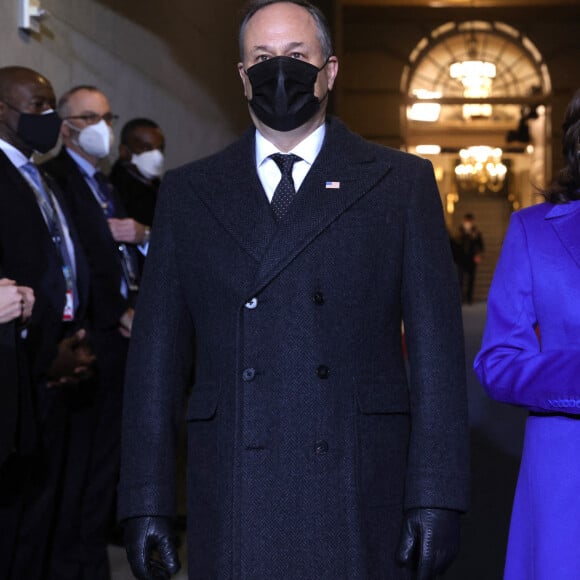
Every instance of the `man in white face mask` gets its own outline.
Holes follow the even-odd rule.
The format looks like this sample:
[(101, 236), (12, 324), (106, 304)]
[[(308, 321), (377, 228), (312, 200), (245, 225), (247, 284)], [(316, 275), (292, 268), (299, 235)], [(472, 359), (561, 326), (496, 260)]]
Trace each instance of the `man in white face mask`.
[(58, 102), (58, 112), (63, 121), (61, 131), (63, 147), (57, 156), (43, 165), (44, 169), (58, 182), (66, 196), (90, 265), (91, 305), (89, 315), (91, 323), (91, 338), (97, 357), (97, 379), (94, 393), (72, 420), (71, 437), (76, 442), (69, 454), (68, 463), (75, 466), (66, 485), (70, 492), (60, 505), (61, 521), (66, 522), (58, 531), (54, 539), (54, 546), (67, 546), (66, 550), (56, 549), (51, 580), (64, 577), (73, 564), (83, 570), (82, 577), (97, 577), (97, 572), (108, 567), (105, 538), (117, 480), (122, 392), (126, 355), (133, 317), (133, 306), (139, 279), (137, 246), (147, 241), (148, 227), (128, 217), (117, 193), (99, 168), (99, 163), (109, 155), (114, 138), (112, 128), (116, 116), (112, 113), (107, 97), (94, 86), (80, 86), (67, 91)]
[(146, 118), (137, 118), (129, 121), (124, 125), (121, 131), (121, 141), (119, 147), (119, 157), (113, 167), (110, 177), (111, 181), (121, 197), (128, 215), (141, 223), (151, 226), (161, 177), (164, 171), (164, 164), (165, 136), (156, 122)]

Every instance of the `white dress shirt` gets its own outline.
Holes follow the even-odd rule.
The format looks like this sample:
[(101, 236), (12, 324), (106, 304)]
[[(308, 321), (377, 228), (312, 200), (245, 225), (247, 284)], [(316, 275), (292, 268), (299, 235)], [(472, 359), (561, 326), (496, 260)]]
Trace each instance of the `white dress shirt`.
[[(256, 165), (259, 177), (270, 203), (275, 190), (281, 178), (281, 173), (276, 162), (269, 156), (275, 153), (282, 153), (256, 129)], [(298, 191), (307, 174), (319, 153), (322, 147), (325, 135), (326, 127), (324, 123), (288, 153), (298, 155), (302, 160), (294, 163), (292, 175), (296, 191)]]

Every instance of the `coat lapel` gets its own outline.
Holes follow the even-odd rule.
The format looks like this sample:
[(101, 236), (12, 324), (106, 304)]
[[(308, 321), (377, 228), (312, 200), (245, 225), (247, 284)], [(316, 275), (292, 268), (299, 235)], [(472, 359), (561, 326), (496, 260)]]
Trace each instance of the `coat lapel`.
[[(279, 224), (263, 257), (254, 287), (255, 294), (259, 291), (281, 271), (322, 232), (345, 211), (375, 186), (390, 169), (387, 165), (378, 163), (375, 152), (365, 141), (349, 132), (343, 124), (333, 118), (327, 126), (327, 132), (324, 144), (319, 155), (299, 190), (287, 213)], [(327, 182), (333, 186), (327, 188)]]
[(255, 167), (255, 130), (251, 129), (238, 141), (228, 148), (218, 157), (220, 174), (216, 174), (210, 171), (206, 176), (206, 187), (199, 187), (199, 183), (192, 183), (192, 186), (208, 209), (235, 240), (255, 261), (260, 262), (277, 227)]
[(580, 201), (576, 201), (563, 204), (556, 204), (545, 217), (550, 221), (560, 240), (579, 268), (580, 266)]
[[(388, 165), (377, 162), (376, 150), (361, 138), (349, 132), (342, 123), (333, 119), (328, 122), (325, 142), (319, 155), (303, 183), (283, 220), (277, 225), (255, 168), (255, 132), (252, 128), (244, 136), (196, 173), (190, 185), (211, 213), (236, 241), (259, 265), (254, 287), (256, 293), (282, 270), (327, 227), (352, 205), (374, 187), (390, 169)], [(339, 187), (326, 187), (327, 182), (336, 183)]]

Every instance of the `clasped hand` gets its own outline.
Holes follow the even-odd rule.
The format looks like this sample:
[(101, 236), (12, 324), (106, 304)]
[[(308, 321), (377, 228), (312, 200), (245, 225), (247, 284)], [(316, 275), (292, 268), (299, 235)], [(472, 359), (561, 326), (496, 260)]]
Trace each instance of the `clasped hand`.
[(7, 278), (2, 278), (0, 281), (0, 323), (5, 323), (20, 318), (24, 322), (30, 318), (35, 299), (33, 289), (23, 286), (17, 286), (15, 281)]
[(143, 244), (146, 240), (147, 235), (146, 233), (148, 228), (143, 224), (131, 218), (117, 219), (119, 218), (109, 218), (108, 223), (113, 239), (118, 242), (122, 242), (132, 244)]
[(71, 386), (89, 378), (93, 375), (93, 368), (95, 361), (95, 357), (87, 340), (86, 330), (80, 329), (74, 334), (61, 340), (58, 345), (58, 349), (57, 354), (51, 366), (47, 372), (49, 387), (59, 386)]

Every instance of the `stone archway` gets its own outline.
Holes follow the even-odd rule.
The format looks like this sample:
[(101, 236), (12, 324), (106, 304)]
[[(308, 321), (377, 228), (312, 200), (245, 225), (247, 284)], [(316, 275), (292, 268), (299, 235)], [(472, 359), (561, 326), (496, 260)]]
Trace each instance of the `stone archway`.
[[(486, 255), (476, 283), (476, 299), (485, 299), (497, 260), (511, 211), (536, 203), (536, 188), (545, 186), (551, 159), (547, 158), (546, 137), (549, 132), (549, 102), (551, 90), (549, 73), (541, 55), (529, 39), (510, 26), (500, 22), (468, 21), (460, 23), (449, 22), (437, 28), (419, 42), (411, 53), (401, 79), (401, 90), (407, 99), (401, 114), (405, 147), (411, 152), (430, 158), (433, 163), (450, 232), (456, 229), (465, 213), (475, 213), (486, 237)], [(456, 177), (455, 168), (459, 163), (459, 151), (470, 146), (486, 146), (503, 149), (502, 161), (507, 169), (507, 176), (501, 188), (470, 187)], [(493, 64), (483, 96), (470, 94), (462, 80), (453, 74), (453, 67), (466, 61)], [(436, 146), (429, 153), (426, 145)]]

